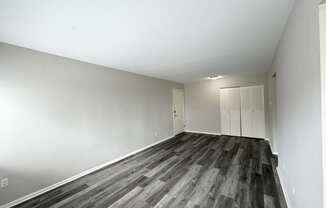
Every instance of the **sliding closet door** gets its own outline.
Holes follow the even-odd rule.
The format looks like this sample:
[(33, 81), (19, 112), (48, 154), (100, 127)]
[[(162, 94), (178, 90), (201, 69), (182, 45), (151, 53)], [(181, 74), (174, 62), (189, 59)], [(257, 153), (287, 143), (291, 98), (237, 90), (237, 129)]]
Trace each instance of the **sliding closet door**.
[(238, 88), (230, 88), (226, 89), (220, 89), (220, 102), (221, 124), (221, 133), (225, 135), (230, 135), (239, 136), (241, 135), (240, 124), (240, 89)]
[(265, 122), (264, 99), (264, 86), (253, 86), (249, 87), (240, 87), (241, 103), (241, 122), (242, 136), (249, 137), (261, 138), (265, 138)]

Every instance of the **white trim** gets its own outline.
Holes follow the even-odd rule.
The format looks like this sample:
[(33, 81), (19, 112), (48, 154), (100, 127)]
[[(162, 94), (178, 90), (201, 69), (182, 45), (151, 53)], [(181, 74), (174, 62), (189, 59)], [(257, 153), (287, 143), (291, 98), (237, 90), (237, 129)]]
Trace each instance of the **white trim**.
[(278, 166), (276, 169), (277, 169), (277, 174), (278, 174), (282, 189), (283, 193), (284, 194), (286, 203), (288, 208), (291, 208), (292, 207), (290, 203), (289, 196), (287, 192), (287, 190), (283, 179), (281, 175), (283, 174), (281, 174), (281, 170)]
[(185, 130), (184, 132), (191, 133), (195, 133), (206, 134), (217, 135), (221, 135), (221, 133), (213, 132), (198, 131)]
[(267, 140), (268, 142), (273, 154), (276, 155), (278, 155), (278, 152), (273, 150), (273, 148), (271, 142), (269, 138), (265, 138), (266, 142)]
[(64, 180), (57, 183), (44, 188), (32, 193), (17, 199), (4, 205), (0, 206), (0, 208), (9, 208), (17, 205), (33, 198), (52, 190), (66, 184), (70, 182), (78, 179), (82, 177), (98, 170), (105, 167), (124, 159), (128, 157), (136, 154), (142, 151), (161, 143), (174, 137), (175, 136), (170, 136), (168, 137), (163, 139), (159, 141), (132, 152), (128, 154), (118, 158), (112, 160), (108, 162), (95, 167), (90, 169)]

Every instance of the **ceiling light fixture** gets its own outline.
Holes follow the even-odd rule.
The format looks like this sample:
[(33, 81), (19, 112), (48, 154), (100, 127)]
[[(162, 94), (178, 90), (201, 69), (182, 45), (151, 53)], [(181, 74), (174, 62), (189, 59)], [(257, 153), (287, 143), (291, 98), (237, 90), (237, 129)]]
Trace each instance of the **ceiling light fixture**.
[(223, 78), (223, 76), (211, 76), (209, 77), (208, 78), (208, 79), (213, 80), (215, 80)]

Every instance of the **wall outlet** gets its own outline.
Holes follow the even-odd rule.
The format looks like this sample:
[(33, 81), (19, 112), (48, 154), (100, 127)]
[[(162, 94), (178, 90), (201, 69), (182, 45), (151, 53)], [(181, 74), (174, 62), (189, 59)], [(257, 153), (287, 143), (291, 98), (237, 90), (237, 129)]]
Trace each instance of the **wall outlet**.
[(158, 136), (158, 132), (155, 132), (154, 135), (156, 138)]
[(296, 191), (294, 187), (292, 189), (292, 194), (295, 195)]
[(3, 188), (7, 187), (9, 184), (9, 179), (8, 178), (4, 178), (2, 179), (1, 179), (0, 183), (0, 187)]

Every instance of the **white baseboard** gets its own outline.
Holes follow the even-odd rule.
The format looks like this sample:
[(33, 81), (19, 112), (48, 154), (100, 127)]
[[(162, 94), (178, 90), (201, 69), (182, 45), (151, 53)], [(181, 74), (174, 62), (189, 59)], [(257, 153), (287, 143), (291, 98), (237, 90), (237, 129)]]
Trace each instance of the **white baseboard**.
[(273, 150), (273, 148), (271, 142), (269, 138), (265, 138), (265, 140), (267, 140), (272, 151), (273, 156), (274, 155), (278, 155), (278, 152)]
[(206, 134), (217, 135), (221, 135), (221, 133), (213, 132), (198, 131), (185, 130), (185, 132), (189, 133), (193, 133)]
[(277, 169), (277, 173), (279, 177), (280, 182), (282, 187), (283, 193), (284, 194), (286, 203), (288, 208), (292, 208), (290, 203), (289, 196), (287, 192), (287, 189), (285, 189), (286, 186), (282, 177), (281, 170), (280, 172), (280, 167), (275, 168)]
[(68, 183), (78, 179), (91, 173), (110, 165), (124, 159), (128, 157), (136, 154), (140, 152), (156, 145), (170, 139), (174, 137), (173, 135), (154, 143), (123, 156), (110, 161), (90, 169), (64, 180), (57, 183), (49, 186), (37, 191), (17, 199), (4, 205), (0, 206), (0, 208), (10, 208), (40, 195), (57, 188)]

